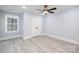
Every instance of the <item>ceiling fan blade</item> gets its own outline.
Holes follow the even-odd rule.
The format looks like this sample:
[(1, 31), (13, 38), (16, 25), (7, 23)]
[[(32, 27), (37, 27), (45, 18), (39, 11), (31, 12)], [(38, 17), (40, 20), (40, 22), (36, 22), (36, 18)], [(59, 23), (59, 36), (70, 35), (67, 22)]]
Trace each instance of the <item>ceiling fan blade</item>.
[(55, 12), (49, 12), (53, 14)]
[(48, 9), (51, 10), (56, 10), (57, 8), (56, 7), (54, 8)]
[(43, 11), (41, 12), (39, 12), (39, 14), (43, 13)]
[(37, 9), (35, 10), (39, 11), (43, 11), (45, 10)]
[(54, 13), (55, 12), (47, 11), (50, 13)]

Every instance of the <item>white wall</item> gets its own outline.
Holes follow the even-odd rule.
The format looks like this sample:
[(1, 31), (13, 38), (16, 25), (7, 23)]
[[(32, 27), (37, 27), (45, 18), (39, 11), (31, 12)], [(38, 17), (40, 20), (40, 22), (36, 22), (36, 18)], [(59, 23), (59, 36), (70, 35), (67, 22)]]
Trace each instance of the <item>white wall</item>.
[(30, 18), (31, 18), (29, 14), (25, 13), (23, 15), (23, 21), (24, 19), (23, 24), (23, 37), (26, 37), (31, 35), (31, 22)]
[[(23, 21), (22, 16), (21, 14), (13, 13), (5, 11), (0, 10), (0, 40), (1, 40), (14, 37), (19, 37), (20, 36), (21, 38), (22, 34), (22, 29), (23, 31), (22, 26), (22, 19)], [(6, 13), (8, 15), (14, 15), (19, 17), (19, 31), (17, 32), (6, 33), (5, 30), (5, 17)]]
[[(42, 25), (42, 21), (41, 22), (40, 24), (40, 22), (41, 21), (38, 20), (42, 20), (42, 18), (42, 16), (37, 15), (29, 13), (24, 13), (23, 16), (24, 21), (23, 22), (23, 37), (24, 39), (29, 37), (33, 36), (32, 27), (32, 21), (35, 20), (35, 19), (39, 21), (39, 22), (38, 22), (41, 26)], [(41, 34), (42, 32), (42, 28), (40, 32)]]
[[(65, 38), (74, 39), (79, 39), (79, 7), (77, 7), (67, 10), (62, 11), (57, 13), (58, 14), (53, 14), (49, 16), (41, 16), (29, 13), (25, 13), (23, 14), (23, 18), (21, 17), (23, 19), (20, 19), (20, 24), (21, 22), (20, 27), (20, 31), (18, 34), (15, 35), (19, 35), (20, 32), (20, 36), (21, 35), (23, 34), (23, 37), (28, 37), (33, 35), (32, 30), (32, 20), (37, 19), (37, 20), (41, 20), (41, 24), (40, 22), (37, 22), (43, 26), (41, 26), (42, 28), (40, 33), (53, 35)], [(2, 37), (3, 31), (1, 31), (3, 29), (1, 27), (3, 26), (0, 26), (1, 29), (0, 30), (1, 35), (0, 33), (0, 36), (1, 37)], [(1, 21), (0, 24), (2, 24), (2, 20), (0, 20)], [(9, 36), (11, 34), (5, 34)], [(1, 15), (3, 14), (0, 14), (0, 16)], [(1, 16), (0, 17), (1, 19)]]
[(60, 12), (56, 14), (54, 14), (50, 16), (45, 17), (44, 21), (42, 22), (44, 23), (43, 26), (43, 33), (44, 33), (57, 36), (70, 39), (79, 39), (79, 7), (76, 7), (74, 8)]

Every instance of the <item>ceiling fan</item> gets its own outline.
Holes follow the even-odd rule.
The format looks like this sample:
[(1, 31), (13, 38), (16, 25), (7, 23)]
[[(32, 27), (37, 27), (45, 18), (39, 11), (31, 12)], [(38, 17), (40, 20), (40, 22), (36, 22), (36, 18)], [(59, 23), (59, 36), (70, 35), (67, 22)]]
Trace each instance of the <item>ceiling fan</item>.
[(44, 13), (46, 15), (48, 13), (53, 13), (51, 14), (55, 13), (51, 10), (56, 10), (57, 8), (56, 7), (49, 9), (48, 10), (48, 5), (44, 5), (44, 9), (43, 10), (39, 9), (35, 9), (38, 11), (42, 11), (38, 13), (41, 14), (39, 13)]

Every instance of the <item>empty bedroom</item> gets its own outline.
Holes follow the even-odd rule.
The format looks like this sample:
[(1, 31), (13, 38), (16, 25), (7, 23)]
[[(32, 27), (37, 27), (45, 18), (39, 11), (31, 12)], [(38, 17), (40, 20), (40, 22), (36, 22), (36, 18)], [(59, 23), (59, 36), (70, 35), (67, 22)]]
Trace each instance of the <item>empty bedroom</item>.
[(0, 53), (79, 53), (79, 5), (0, 5)]

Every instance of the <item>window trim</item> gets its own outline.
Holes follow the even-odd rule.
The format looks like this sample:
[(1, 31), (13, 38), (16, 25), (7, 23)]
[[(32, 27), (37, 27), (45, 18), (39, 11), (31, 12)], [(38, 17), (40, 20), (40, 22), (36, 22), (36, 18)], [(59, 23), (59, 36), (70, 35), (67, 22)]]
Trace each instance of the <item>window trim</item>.
[[(5, 15), (5, 32), (7, 33), (18, 32), (19, 32), (19, 16), (11, 15)], [(15, 31), (8, 31), (7, 28), (7, 23), (8, 19), (7, 21), (8, 16), (10, 18), (16, 18), (17, 20), (17, 30)]]

